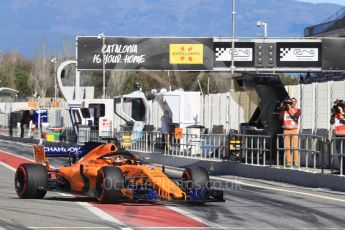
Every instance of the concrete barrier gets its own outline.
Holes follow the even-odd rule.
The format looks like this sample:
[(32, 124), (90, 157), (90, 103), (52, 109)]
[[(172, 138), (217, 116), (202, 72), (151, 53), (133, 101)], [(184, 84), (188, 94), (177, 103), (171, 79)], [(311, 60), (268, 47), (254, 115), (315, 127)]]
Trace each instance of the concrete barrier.
[(137, 153), (144, 162), (162, 164), (175, 167), (182, 168), (193, 166), (198, 166), (206, 168), (212, 175), (230, 175), (258, 179), (287, 183), (300, 186), (319, 188), (323, 188), (345, 192), (345, 177), (328, 174), (317, 174), (295, 170), (286, 169), (282, 169), (266, 166), (257, 166), (249, 165), (237, 162), (223, 161), (224, 162), (214, 161), (209, 161), (171, 156), (154, 153)]

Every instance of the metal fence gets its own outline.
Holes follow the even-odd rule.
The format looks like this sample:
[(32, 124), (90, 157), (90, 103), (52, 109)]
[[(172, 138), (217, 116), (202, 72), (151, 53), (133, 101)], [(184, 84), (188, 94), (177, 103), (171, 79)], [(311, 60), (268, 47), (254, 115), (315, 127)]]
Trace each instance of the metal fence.
[(115, 133), (115, 134), (121, 142), (121, 146), (130, 150), (147, 152), (151, 152), (174, 156), (197, 158), (212, 160), (219, 160), (227, 158), (228, 148), (227, 144), (228, 142), (226, 134), (204, 134), (200, 135), (192, 134), (174, 134), (176, 133), (169, 134), (158, 132), (134, 132), (130, 133), (126, 132)]
[[(312, 171), (315, 172), (317, 167), (323, 169), (325, 166), (325, 162), (323, 156), (322, 150), (322, 146), (325, 140), (323, 136), (314, 135), (310, 134), (278, 134), (277, 137), (277, 146), (276, 165), (278, 166), (282, 165), (285, 167), (301, 169), (301, 167), (305, 167), (307, 172), (312, 165)], [(288, 153), (291, 160), (287, 163)], [(286, 165), (289, 163), (291, 165)]]
[[(340, 175), (343, 175), (345, 142), (345, 138), (334, 138), (331, 142), (327, 142), (324, 136), (309, 134), (294, 134), (289, 135), (279, 134), (276, 139), (272, 140), (272, 137), (267, 135), (259, 135), (237, 134), (230, 135), (222, 134), (186, 135), (165, 134), (158, 132), (148, 132), (130, 133), (117, 133), (122, 146), (130, 150), (154, 153), (187, 158), (195, 158), (203, 160), (228, 161), (234, 161), (257, 166), (268, 166), (281, 168), (294, 169), (316, 173), (324, 173), (324, 169), (330, 169), (333, 174), (333, 170), (340, 169)], [(291, 155), (291, 165), (288, 166), (285, 161), (287, 152)], [(284, 141), (285, 137), (290, 137), (290, 147), (285, 146)], [(298, 162), (296, 166), (293, 165), (294, 151)], [(297, 147), (294, 147), (293, 136), (297, 136)]]
[(270, 156), (271, 150), (271, 137), (266, 135), (256, 135), (240, 134), (236, 134), (235, 133), (234, 138), (237, 143), (237, 148), (234, 149), (236, 150), (240, 150), (241, 156), (240, 154), (240, 158), (244, 161), (245, 164), (258, 165), (264, 165), (265, 167), (267, 160), (267, 156)]
[[(130, 132), (126, 131), (116, 132), (111, 132), (100, 139), (98, 130), (90, 130), (90, 127), (79, 128), (77, 139), (75, 137), (73, 128), (62, 128), (61, 134), (57, 135), (53, 134), (53, 130), (47, 130), (46, 137), (48, 140), (48, 135), (52, 135), (50, 141), (57, 142), (84, 144), (84, 142), (91, 141), (103, 142), (115, 139), (119, 145), (129, 150), (140, 152), (147, 152), (185, 158), (192, 158), (210, 161), (229, 161), (258, 166), (275, 167), (289, 169), (294, 169), (316, 173), (328, 173), (344, 175), (345, 137), (335, 137), (328, 141), (325, 136), (309, 134), (293, 134), (287, 135), (281, 134), (277, 135), (276, 139), (266, 135), (230, 133), (232, 134), (185, 134), (175, 133), (167, 134), (159, 132)], [(20, 137), (20, 127), (15, 127), (12, 131), (12, 136), (16, 137)], [(7, 127), (0, 127), (1, 135), (9, 135)], [(287, 154), (290, 154), (291, 165), (286, 164)], [(33, 138), (39, 138), (39, 132), (36, 128)], [(25, 137), (29, 136), (27, 127), (25, 130)], [(289, 140), (288, 146), (284, 141), (287, 137)], [(297, 165), (293, 166), (294, 158)], [(293, 142), (297, 140), (297, 145)]]
[(330, 150), (331, 154), (330, 155), (330, 163), (332, 174), (335, 168), (337, 168), (339, 169), (339, 173), (342, 177), (344, 174), (344, 162), (345, 164), (344, 159), (345, 153), (344, 155), (345, 147), (345, 137), (333, 137), (331, 141), (331, 145)]

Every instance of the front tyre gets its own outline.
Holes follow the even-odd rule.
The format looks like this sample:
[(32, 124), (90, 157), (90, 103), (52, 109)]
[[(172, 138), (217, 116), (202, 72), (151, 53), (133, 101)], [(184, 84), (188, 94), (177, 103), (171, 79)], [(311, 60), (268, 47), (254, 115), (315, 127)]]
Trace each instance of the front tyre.
[(28, 199), (42, 199), (46, 195), (48, 184), (48, 175), (45, 166), (38, 164), (30, 163), (21, 164), (17, 169), (15, 176), (15, 187), (17, 195), (21, 198)]
[(204, 168), (200, 167), (191, 167), (185, 169), (182, 175), (182, 180), (185, 181), (185, 186), (186, 190), (197, 189), (208, 189), (210, 188), (210, 184), (208, 172)]
[(119, 201), (121, 198), (121, 190), (124, 186), (124, 178), (122, 172), (119, 168), (111, 166), (107, 166), (100, 168), (97, 174), (96, 181), (96, 190), (97, 200), (102, 203), (113, 203)]

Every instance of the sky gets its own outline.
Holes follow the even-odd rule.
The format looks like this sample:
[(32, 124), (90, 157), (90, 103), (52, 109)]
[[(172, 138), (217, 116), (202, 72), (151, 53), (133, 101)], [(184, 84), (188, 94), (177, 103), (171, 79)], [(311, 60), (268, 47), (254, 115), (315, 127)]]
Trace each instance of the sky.
[[(132, 36), (153, 37), (157, 36), (204, 37), (231, 37), (231, 0), (113, 0), (0, 0), (0, 54), (13, 50), (18, 51), (26, 57), (32, 57), (36, 55), (41, 44), (45, 43), (48, 51), (56, 56), (61, 53), (63, 44), (67, 43), (73, 50), (76, 36), (85, 35), (96, 35), (103, 32), (106, 36)], [(312, 4), (304, 2), (310, 1), (315, 2), (335, 2), (342, 3), (345, 7), (345, 0), (301, 0), (297, 2), (285, 0), (236, 0), (236, 23), (236, 37), (262, 37), (262, 29), (256, 26), (256, 21), (266, 21), (269, 25), (269, 37), (298, 37), (303, 36), (304, 28), (320, 23), (340, 9), (340, 5), (328, 4)]]
[(298, 0), (304, 2), (320, 3), (332, 3), (336, 4), (343, 5), (345, 6), (345, 0)]

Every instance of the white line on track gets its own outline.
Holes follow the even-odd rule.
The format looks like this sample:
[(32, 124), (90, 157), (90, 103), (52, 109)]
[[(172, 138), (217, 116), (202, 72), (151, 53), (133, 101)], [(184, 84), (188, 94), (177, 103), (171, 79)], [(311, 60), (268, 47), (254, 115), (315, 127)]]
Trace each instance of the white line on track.
[(56, 193), (63, 197), (71, 197), (69, 198), (75, 197), (73, 195), (65, 193), (58, 192)]
[(234, 183), (251, 187), (261, 188), (263, 189), (272, 190), (289, 193), (297, 194), (307, 196), (320, 198), (322, 199), (336, 201), (345, 203), (345, 200), (343, 199), (336, 198), (324, 196), (322, 195), (312, 194), (314, 193), (301, 192), (292, 190), (277, 188), (265, 186), (251, 184), (249, 183), (238, 181), (239, 180), (230, 179), (215, 177), (211, 176), (210, 178), (216, 180), (217, 180)]
[(22, 156), (7, 152), (7, 151), (0, 150), (0, 152), (3, 152), (10, 155), (20, 158), (33, 162), (35, 162), (33, 161), (35, 160), (28, 158)]
[(222, 226), (215, 223), (210, 223), (209, 220), (206, 220), (196, 216), (190, 213), (189, 212), (176, 207), (167, 205), (165, 207), (183, 215), (195, 220), (204, 224), (210, 227), (199, 227), (200, 229), (203, 228), (207, 228), (218, 229), (223, 228)]
[[(345, 204), (345, 200), (337, 198), (320, 195), (304, 192), (297, 191), (285, 189), (271, 187), (267, 186), (257, 185), (245, 182), (242, 182), (237, 179), (232, 179), (222, 178), (214, 176), (210, 176), (210, 179), (227, 182), (231, 182), (232, 183), (246, 186), (251, 187), (259, 188), (269, 190), (279, 191), (281, 192), (297, 194), (306, 196), (320, 198), (322, 199), (335, 201), (340, 202), (344, 202)], [(180, 173), (180, 171), (172, 169), (166, 169), (166, 171), (176, 172)]]
[(109, 229), (112, 227), (73, 227), (67, 226), (69, 227), (27, 227), (30, 229)]
[(0, 166), (1, 165), (12, 171), (16, 171), (16, 169), (2, 162), (0, 162)]
[[(135, 227), (135, 229), (215, 229), (217, 228), (207, 227)], [(230, 229), (228, 228), (222, 227), (221, 229)]]
[[(264, 230), (296, 230), (294, 229), (303, 230), (343, 230), (344, 228), (304, 228), (287, 228), (281, 228), (277, 227), (267, 228), (265, 226)], [(201, 229), (203, 228), (195, 227), (137, 227), (134, 229)], [(217, 229), (234, 230), (251, 230), (256, 228), (237, 227), (233, 226), (227, 226), (225, 227), (218, 228)], [(216, 228), (208, 228), (211, 229), (216, 229)]]
[(84, 207), (94, 214), (103, 219), (104, 220), (108, 221), (115, 224), (119, 227), (124, 230), (124, 229), (129, 230), (133, 228), (130, 228), (125, 224), (120, 221), (102, 210), (96, 207), (89, 203), (85, 202), (76, 202), (80, 205)]
[(18, 142), (7, 140), (2, 140), (2, 142), (12, 143), (17, 145), (31, 147), (36, 144), (34, 143), (26, 143)]

